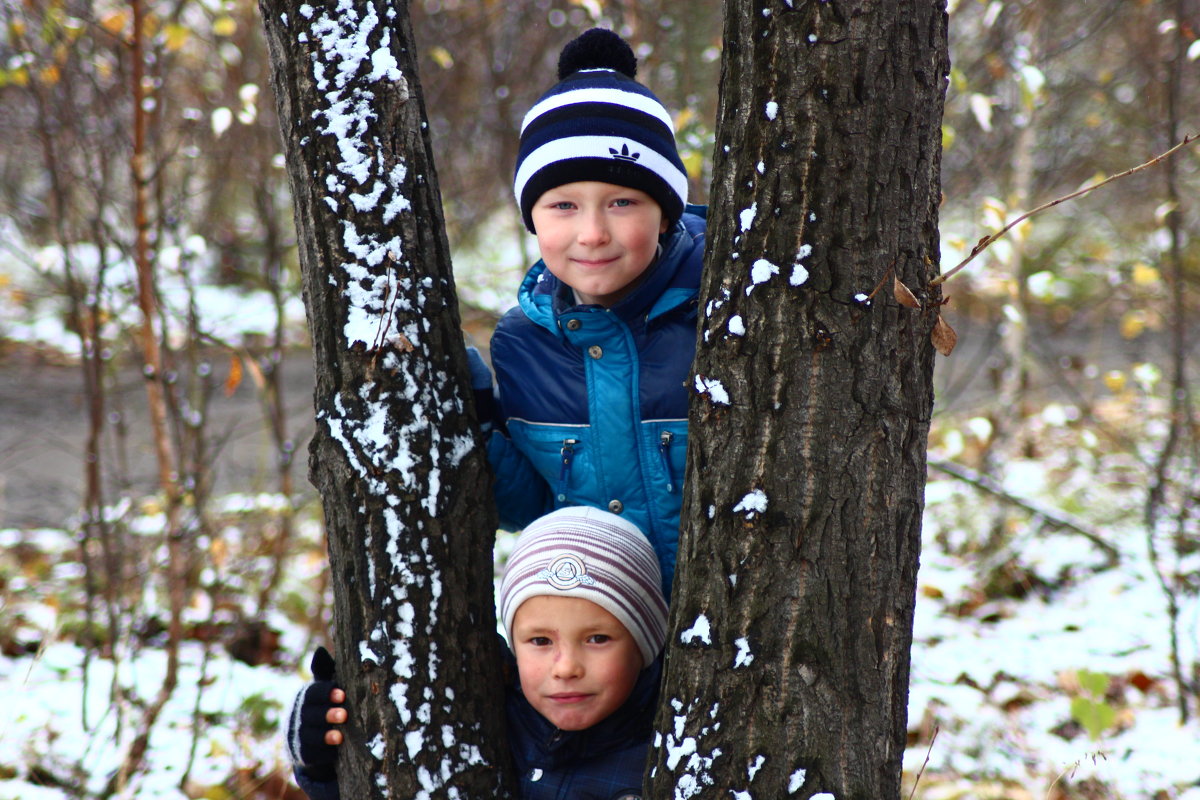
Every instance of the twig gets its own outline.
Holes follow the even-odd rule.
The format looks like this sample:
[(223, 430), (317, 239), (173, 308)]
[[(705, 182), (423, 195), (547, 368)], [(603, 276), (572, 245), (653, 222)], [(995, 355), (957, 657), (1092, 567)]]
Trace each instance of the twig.
[(1119, 551), (1099, 535), (1083, 526), (1083, 524), (1064, 512), (1039, 505), (1030, 500), (1018, 497), (1008, 492), (989, 476), (952, 462), (933, 459), (929, 459), (928, 466), (970, 484), (1010, 504), (1017, 506), (1042, 519), (1047, 523), (1055, 527), (1072, 531), (1085, 537), (1103, 551), (1110, 566), (1119, 562)]
[(930, 741), (924, 761), (915, 778), (914, 783), (909, 795), (908, 800), (912, 800), (925, 770), (930, 760), (931, 752), (940, 730), (939, 726), (935, 725), (933, 730), (933, 734)]
[(1100, 182), (1086, 186), (1076, 191), (1043, 204), (1029, 211), (1023, 213), (998, 231), (980, 239), (971, 251), (969, 255), (953, 268), (930, 281), (931, 286), (940, 285), (962, 269), (977, 256), (1019, 224), (1034, 215), (1052, 207), (1084, 195), (1120, 178), (1124, 178), (1156, 164), (1168, 158), (1184, 147), (1200, 139), (1200, 134), (1190, 134), (1170, 149), (1148, 161), (1130, 169), (1109, 176)]

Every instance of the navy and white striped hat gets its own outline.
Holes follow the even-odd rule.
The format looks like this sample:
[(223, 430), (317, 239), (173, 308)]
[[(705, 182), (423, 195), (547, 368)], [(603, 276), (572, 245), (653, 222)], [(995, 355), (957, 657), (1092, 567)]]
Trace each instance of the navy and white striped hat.
[(637, 60), (628, 44), (612, 31), (595, 27), (565, 45), (558, 63), (558, 83), (540, 98), (524, 117), (513, 186), (526, 227), (533, 233), (532, 207), (543, 192), (575, 181), (597, 181), (638, 189), (656, 199), (670, 225), (681, 217), (687, 200), (688, 178), (675, 144), (672, 117), (652, 92), (636, 81)]
[(535, 596), (575, 597), (591, 601), (616, 617), (635, 639), (645, 666), (653, 662), (666, 641), (667, 605), (661, 589), (661, 573), (655, 552), (640, 529), (615, 514), (591, 507), (568, 507), (549, 513), (525, 527), (508, 559), (499, 594), (500, 615), (510, 642), (515, 614), (522, 603)]

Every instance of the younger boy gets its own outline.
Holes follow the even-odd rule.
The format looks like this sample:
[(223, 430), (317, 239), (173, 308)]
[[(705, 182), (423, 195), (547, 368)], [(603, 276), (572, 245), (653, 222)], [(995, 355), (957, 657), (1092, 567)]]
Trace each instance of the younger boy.
[[(655, 710), (667, 616), (656, 555), (643, 534), (626, 520), (597, 508), (571, 507), (550, 513), (525, 528), (509, 557), (499, 592), (499, 613), (512, 648), (519, 678), (506, 692), (506, 721), (523, 800), (566, 797), (581, 800), (640, 797), (642, 775)], [(310, 684), (297, 695), (287, 737), (298, 783), (313, 800), (337, 800), (339, 793), (333, 768), (342, 735), (334, 726), (346, 720), (343, 691), (334, 686), (331, 682)]]
[(578, 504), (606, 509), (639, 526), (655, 548), (668, 596), (674, 571), (687, 437), (688, 379), (695, 346), (697, 297), (704, 249), (704, 209), (686, 205), (687, 176), (675, 145), (671, 117), (655, 96), (635, 80), (637, 61), (628, 44), (610, 30), (592, 29), (566, 45), (559, 59), (558, 82), (527, 112), (522, 131), (513, 187), (527, 228), (536, 235), (542, 259), (530, 269), (518, 292), (519, 304), (499, 322), (490, 346), (498, 389), (493, 403), (490, 378), (477, 353), (472, 355), (477, 405), (486, 424), (495, 409), (489, 448), (501, 525), (514, 531), (553, 508)]

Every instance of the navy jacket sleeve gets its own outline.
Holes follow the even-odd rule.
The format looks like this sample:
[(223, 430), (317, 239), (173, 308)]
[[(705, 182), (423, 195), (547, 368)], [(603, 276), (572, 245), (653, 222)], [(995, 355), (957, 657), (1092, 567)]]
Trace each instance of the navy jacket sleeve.
[(488, 442), (487, 454), (494, 474), (493, 492), (498, 511), (501, 528), (510, 531), (520, 530), (534, 520), (552, 510), (553, 506), (550, 488), (526, 457), (505, 434), (499, 431), (493, 431)]
[(310, 800), (340, 800), (340, 791), (337, 781), (320, 782), (312, 780), (299, 769), (294, 767), (293, 774), (297, 784)]

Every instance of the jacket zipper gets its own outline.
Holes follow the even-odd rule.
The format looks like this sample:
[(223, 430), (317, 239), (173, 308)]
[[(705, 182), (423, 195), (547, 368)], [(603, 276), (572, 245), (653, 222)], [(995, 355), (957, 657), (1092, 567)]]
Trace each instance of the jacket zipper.
[(560, 471), (559, 482), (556, 495), (559, 502), (565, 502), (567, 498), (567, 487), (569, 483), (571, 468), (574, 458), (574, 448), (578, 443), (578, 439), (568, 438), (563, 440), (562, 447), (560, 451), (560, 460), (561, 466)]
[(659, 443), (659, 451), (663, 469), (667, 479), (667, 492), (673, 494), (675, 490), (674, 479), (671, 469), (668, 454), (669, 449), (674, 438), (674, 434), (668, 431), (664, 431), (660, 434)]

